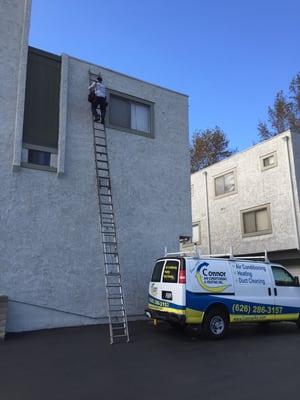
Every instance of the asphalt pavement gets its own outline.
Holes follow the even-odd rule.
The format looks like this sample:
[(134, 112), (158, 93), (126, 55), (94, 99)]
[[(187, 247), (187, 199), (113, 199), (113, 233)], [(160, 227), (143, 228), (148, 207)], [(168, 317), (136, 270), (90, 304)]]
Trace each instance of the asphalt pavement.
[(159, 400), (188, 399), (223, 400), (298, 399), (300, 395), (300, 331), (293, 323), (277, 323), (267, 329), (257, 326), (237, 326), (231, 329), (229, 338), (217, 342), (196, 338), (189, 334), (182, 334), (163, 324), (155, 328), (149, 321), (130, 323), (132, 341), (128, 344), (110, 345), (107, 326), (98, 326), (60, 329), (7, 335), (5, 343), (0, 344), (0, 400), (73, 400), (126, 399)]

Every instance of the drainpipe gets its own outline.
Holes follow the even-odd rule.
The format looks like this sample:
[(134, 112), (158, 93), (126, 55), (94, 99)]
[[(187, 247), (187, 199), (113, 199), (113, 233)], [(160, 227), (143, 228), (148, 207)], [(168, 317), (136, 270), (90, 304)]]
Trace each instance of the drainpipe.
[(208, 245), (208, 254), (211, 254), (211, 239), (210, 226), (209, 209), (208, 191), (207, 175), (207, 171), (205, 171), (203, 172), (205, 179), (205, 187), (206, 205), (207, 225), (207, 229)]
[(283, 139), (284, 139), (286, 143), (287, 157), (288, 161), (288, 165), (290, 180), (290, 184), (292, 193), (293, 213), (294, 211), (295, 226), (297, 241), (297, 249), (298, 251), (300, 247), (299, 234), (299, 226), (297, 213), (296, 208), (295, 189), (292, 174), (291, 160), (290, 155), (289, 136), (284, 136)]

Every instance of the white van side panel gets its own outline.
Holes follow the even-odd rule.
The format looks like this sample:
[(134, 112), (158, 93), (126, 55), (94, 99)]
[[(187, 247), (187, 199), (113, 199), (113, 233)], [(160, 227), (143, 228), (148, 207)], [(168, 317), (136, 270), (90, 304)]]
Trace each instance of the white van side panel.
[(276, 285), (274, 277), (272, 270), (272, 266), (279, 267), (285, 270), (289, 273), (289, 271), (281, 265), (275, 264), (270, 264), (270, 270), (272, 289), (275, 294), (274, 299), (274, 304), (275, 308), (279, 312), (274, 316), (278, 319), (298, 320), (299, 314), (298, 310), (300, 306), (300, 287), (294, 286), (280, 286)]
[[(225, 306), (229, 314), (231, 323), (232, 322), (275, 320), (290, 320), (299, 318), (300, 306), (300, 292), (298, 296), (293, 292), (290, 297), (288, 292), (286, 298), (277, 296), (276, 302), (275, 300), (272, 273), (269, 264), (256, 262), (246, 261), (241, 262), (237, 261), (208, 259), (195, 260), (191, 258), (186, 264), (187, 281), (186, 288), (186, 319), (188, 323), (201, 323), (203, 319), (205, 311), (212, 305), (217, 304)], [(290, 288), (295, 290), (300, 288)]]

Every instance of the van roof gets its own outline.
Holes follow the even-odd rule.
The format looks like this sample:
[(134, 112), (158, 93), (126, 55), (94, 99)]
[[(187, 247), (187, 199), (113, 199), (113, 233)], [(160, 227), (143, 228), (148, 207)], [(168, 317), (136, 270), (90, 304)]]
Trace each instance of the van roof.
[[(266, 261), (263, 259), (253, 259), (250, 257), (245, 258), (239, 257), (216, 257), (202, 256), (204, 257), (198, 256), (183, 256), (185, 255), (180, 256), (170, 255), (171, 256), (166, 255), (157, 259), (157, 260), (170, 259), (183, 260), (181, 259), (188, 260), (216, 260), (227, 261), (244, 262), (261, 263), (268, 264), (272, 263), (270, 261)], [(278, 264), (272, 262), (273, 266), (274, 265)]]

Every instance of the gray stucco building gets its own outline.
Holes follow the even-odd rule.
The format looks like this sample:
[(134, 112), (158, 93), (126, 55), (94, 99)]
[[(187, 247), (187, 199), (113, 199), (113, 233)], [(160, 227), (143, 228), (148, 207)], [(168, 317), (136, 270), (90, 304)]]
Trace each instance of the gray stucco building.
[[(295, 275), (300, 275), (299, 214), (300, 168), (300, 134), (287, 131), (261, 143), (191, 175), (193, 235), (192, 241), (198, 245), (203, 254), (228, 254), (232, 245), (234, 255), (261, 255), (266, 249), (271, 260), (280, 262), (291, 270)], [(187, 244), (184, 249), (191, 248), (193, 244)]]
[(190, 235), (191, 223), (187, 96), (66, 55), (58, 56), (35, 49), (28, 49), (28, 36), (31, 1), (3, 0), (0, 6), (0, 78), (0, 164), (0, 292), (9, 296), (8, 319), (8, 331), (15, 331), (106, 322), (106, 309), (103, 267), (103, 257), (100, 237), (94, 157), (92, 119), (87, 94), (90, 72), (101, 73), (109, 95), (109, 105), (107, 115), (107, 136), (117, 233), (125, 299), (128, 316), (134, 318), (142, 315), (146, 304), (148, 282), (154, 260), (162, 255), (166, 246), (173, 251), (178, 251), (180, 235)]

